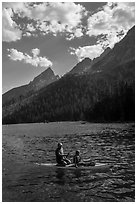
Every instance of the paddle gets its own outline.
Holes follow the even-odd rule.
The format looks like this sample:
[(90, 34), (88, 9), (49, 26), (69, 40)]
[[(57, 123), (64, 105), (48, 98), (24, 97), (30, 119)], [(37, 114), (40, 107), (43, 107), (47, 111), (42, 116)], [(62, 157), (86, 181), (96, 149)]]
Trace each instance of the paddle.
[(70, 155), (70, 151), (68, 154), (63, 154), (63, 156), (68, 157)]

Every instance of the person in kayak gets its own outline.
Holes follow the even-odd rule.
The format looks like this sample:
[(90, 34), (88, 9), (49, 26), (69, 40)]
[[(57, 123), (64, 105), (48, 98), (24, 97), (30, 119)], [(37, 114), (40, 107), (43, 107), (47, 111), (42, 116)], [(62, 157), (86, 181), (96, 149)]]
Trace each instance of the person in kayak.
[(76, 150), (75, 155), (73, 157), (73, 162), (75, 165), (75, 167), (82, 166), (95, 166), (95, 162), (91, 161), (91, 159), (86, 160), (82, 160), (81, 156), (80, 155), (80, 150)]
[(70, 154), (65, 155), (67, 154), (64, 154), (63, 148), (63, 144), (62, 143), (58, 143), (58, 146), (55, 152), (56, 158), (56, 160), (57, 164), (65, 166), (66, 165), (70, 164), (71, 162), (68, 158), (67, 160), (67, 156)]
[(81, 160), (80, 151), (78, 150), (76, 150), (75, 155), (73, 157), (73, 162), (75, 165), (75, 167), (78, 167), (79, 163), (80, 165)]

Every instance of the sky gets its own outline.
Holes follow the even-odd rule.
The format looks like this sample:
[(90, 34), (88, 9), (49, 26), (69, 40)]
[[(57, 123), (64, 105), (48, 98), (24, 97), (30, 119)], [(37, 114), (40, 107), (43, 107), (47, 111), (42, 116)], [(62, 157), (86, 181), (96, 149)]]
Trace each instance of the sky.
[(2, 5), (2, 92), (4, 93), (11, 89), (28, 83), (34, 79), (38, 75), (49, 67), (51, 67), (55, 74), (62, 76), (73, 68), (75, 65), (86, 57), (93, 59), (97, 57), (108, 47), (113, 48), (116, 42), (118, 42), (125, 36), (129, 29), (135, 25), (135, 2), (128, 2), (63, 2), (55, 2), (13, 2), (3, 2)]

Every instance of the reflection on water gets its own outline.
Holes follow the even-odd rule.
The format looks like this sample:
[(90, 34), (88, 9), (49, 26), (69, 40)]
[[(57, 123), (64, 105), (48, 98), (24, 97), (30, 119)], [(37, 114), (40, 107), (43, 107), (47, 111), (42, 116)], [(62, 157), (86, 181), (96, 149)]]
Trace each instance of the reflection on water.
[(54, 172), (56, 172), (56, 176), (57, 180), (56, 183), (60, 185), (65, 185), (66, 181), (65, 180), (65, 170), (63, 169), (58, 169)]
[[(82, 125), (79, 123), (58, 123), (50, 124), (40, 124), (34, 125), (4, 126), (3, 129), (3, 201), (16, 202), (51, 202), (85, 202), (134, 202), (135, 198), (135, 135), (134, 124), (86, 124)], [(83, 157), (91, 158), (96, 162), (112, 164), (112, 168), (107, 171), (93, 172), (89, 170), (83, 170), (77, 169), (73, 170), (67, 169), (54, 169), (36, 165), (35, 162), (42, 163), (55, 162), (54, 157), (55, 148), (58, 140), (63, 142), (66, 152), (69, 151), (72, 156), (76, 149), (81, 149)]]

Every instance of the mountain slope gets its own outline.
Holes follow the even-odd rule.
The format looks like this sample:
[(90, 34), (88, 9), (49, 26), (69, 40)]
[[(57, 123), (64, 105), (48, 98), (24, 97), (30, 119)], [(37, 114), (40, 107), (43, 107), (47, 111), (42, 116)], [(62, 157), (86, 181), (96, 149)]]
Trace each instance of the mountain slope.
[[(88, 75), (87, 74), (78, 76), (74, 75), (68, 75), (62, 78), (58, 81), (49, 85), (40, 92), (25, 104), (18, 105), (11, 114), (6, 115), (3, 118), (3, 124), (8, 123), (38, 122), (49, 121), (81, 120), (98, 121), (125, 121), (134, 120), (134, 83), (132, 71), (134, 68), (134, 64), (129, 64), (126, 69), (123, 70), (124, 74), (125, 80), (121, 79), (121, 75), (119, 70), (119, 75), (108, 73), (104, 73)], [(129, 66), (131, 70), (131, 76), (129, 79), (128, 70)], [(121, 66), (117, 69), (120, 70)]]
[(96, 63), (94, 63), (88, 71), (90, 72), (97, 71), (108, 70), (113, 68), (119, 65), (129, 61), (135, 60), (135, 26), (130, 29), (127, 34), (120, 42), (115, 45), (113, 49), (108, 52), (104, 57), (99, 59)]
[(69, 73), (70, 74), (81, 74), (85, 72), (91, 67), (92, 61), (91, 59), (87, 58), (86, 58), (80, 62), (75, 66), (74, 67)]
[(69, 74), (84, 74), (86, 72), (90, 72), (90, 68), (99, 61), (106, 55), (110, 52), (111, 49), (108, 47), (99, 57), (95, 58), (92, 60), (90, 58), (86, 58), (74, 66), (68, 73)]
[[(135, 110), (135, 41), (135, 29), (131, 29), (122, 41), (120, 42), (111, 50), (105, 55), (98, 58), (98, 62), (94, 64), (91, 68), (90, 72), (85, 72), (82, 74), (68, 74), (63, 77), (57, 81), (38, 91), (36, 95), (29, 99), (24, 103), (18, 103), (16, 107), (13, 107), (12, 111), (7, 111), (6, 114), (3, 114), (3, 124), (10, 123), (37, 122), (42, 122), (46, 120), (52, 121), (71, 120), (107, 121), (129, 121), (134, 120)], [(129, 47), (128, 43), (132, 41)], [(127, 48), (125, 52), (123, 51)], [(100, 72), (100, 68), (102, 68)]]
[(19, 101), (26, 97), (30, 96), (31, 95), (42, 88), (55, 81), (60, 77), (56, 76), (55, 75), (51, 68), (48, 68), (39, 75), (36, 77), (35, 77), (33, 81), (26, 85), (14, 88), (3, 94), (2, 98), (2, 102), (3, 106), (10, 104), (12, 104), (17, 101), (19, 100)]
[(52, 69), (50, 68), (49, 68), (36, 77), (34, 79), (31, 83), (30, 81), (29, 87), (30, 85), (33, 90), (38, 90), (57, 80), (58, 78), (59, 80), (59, 76), (55, 76), (55, 75)]

